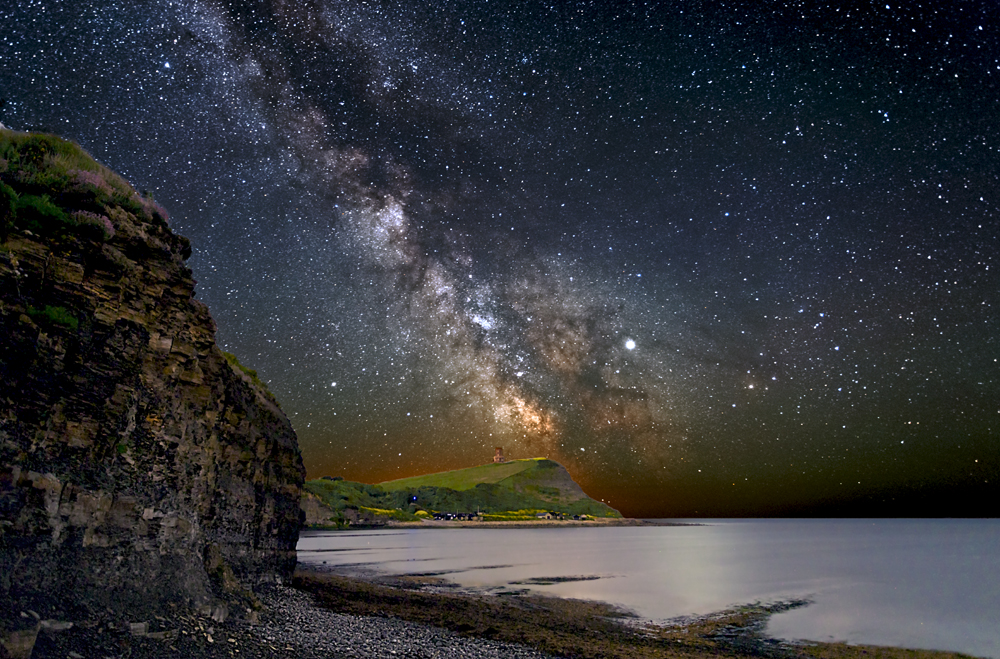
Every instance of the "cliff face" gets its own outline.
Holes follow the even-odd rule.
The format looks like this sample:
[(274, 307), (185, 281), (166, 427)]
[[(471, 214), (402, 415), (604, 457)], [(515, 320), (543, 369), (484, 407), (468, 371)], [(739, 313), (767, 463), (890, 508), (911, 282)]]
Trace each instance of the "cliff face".
[(254, 607), (253, 584), (289, 576), (294, 566), (304, 471), (293, 430), (271, 395), (223, 356), (215, 342), (216, 327), (206, 307), (193, 298), (195, 283), (184, 261), (191, 252), (188, 241), (168, 230), (165, 211), (71, 144), (50, 136), (31, 136), (0, 131), (0, 612), (37, 611), (42, 617), (69, 620), (110, 613), (140, 620), (168, 604), (238, 611)]

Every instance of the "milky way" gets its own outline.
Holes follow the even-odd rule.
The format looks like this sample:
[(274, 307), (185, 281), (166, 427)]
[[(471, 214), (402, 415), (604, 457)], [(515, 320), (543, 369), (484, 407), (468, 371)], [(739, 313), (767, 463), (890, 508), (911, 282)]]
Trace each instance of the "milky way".
[(997, 225), (1000, 10), (994, 2), (934, 3), (934, 9), (887, 4), (742, 10), (695, 3), (398, 2), (153, 0), (141, 3), (28, 1), (0, 11), (0, 121), (17, 130), (49, 130), (75, 140), (169, 209), (174, 228), (192, 239), (198, 291), (218, 322), (220, 343), (268, 381), (299, 435), (309, 476), (338, 475), (371, 482), (487, 462), (498, 445), (511, 457), (547, 456), (562, 462), (590, 493), (634, 515), (891, 514), (995, 514), (1000, 464)]

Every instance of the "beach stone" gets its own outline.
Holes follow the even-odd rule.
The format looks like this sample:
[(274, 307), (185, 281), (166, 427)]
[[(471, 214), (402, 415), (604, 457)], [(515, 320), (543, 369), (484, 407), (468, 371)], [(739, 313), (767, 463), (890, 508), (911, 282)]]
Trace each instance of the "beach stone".
[(0, 645), (6, 653), (12, 659), (30, 659), (40, 628), (40, 624), (37, 624), (30, 628), (14, 630), (12, 631), (0, 632)]
[(56, 632), (65, 631), (72, 628), (75, 624), (73, 622), (52, 620), (42, 620), (40, 623), (40, 629), (49, 632)]

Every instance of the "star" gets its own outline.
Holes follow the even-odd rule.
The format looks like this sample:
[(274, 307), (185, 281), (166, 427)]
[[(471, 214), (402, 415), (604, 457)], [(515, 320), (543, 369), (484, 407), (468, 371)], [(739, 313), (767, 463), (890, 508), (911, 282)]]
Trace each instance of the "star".
[[(168, 208), (172, 229), (190, 238), (197, 293), (217, 322), (219, 343), (265, 380), (296, 429), (309, 477), (331, 474), (369, 482), (486, 462), (497, 445), (528, 458), (542, 452), (564, 464), (589, 493), (640, 516), (815, 514), (1000, 514), (981, 484), (1000, 470), (998, 437), (1000, 384), (994, 361), (1000, 304), (998, 210), (991, 172), (1000, 171), (1000, 148), (979, 117), (994, 117), (1000, 48), (984, 29), (993, 5), (958, 11), (947, 5), (878, 18), (828, 7), (712, 7), (693, 16), (657, 2), (637, 8), (609, 2), (577, 13), (529, 3), (398, 3), (392, 12), (359, 3), (266, 3), (246, 13), (225, 2), (121, 3), (100, 0), (83, 14), (16, 3), (3, 13), (0, 121), (18, 130), (57, 130)], [(751, 469), (754, 486), (738, 496), (721, 489)], [(906, 459), (883, 451), (905, 441)], [(712, 459), (711, 479), (693, 466)], [(976, 477), (965, 468), (979, 457)]]

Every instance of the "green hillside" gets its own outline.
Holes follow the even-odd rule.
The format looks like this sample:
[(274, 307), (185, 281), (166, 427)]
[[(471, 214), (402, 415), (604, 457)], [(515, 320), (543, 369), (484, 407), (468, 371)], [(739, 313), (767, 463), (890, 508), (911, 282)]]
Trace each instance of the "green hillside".
[(469, 468), (431, 474), (383, 482), (379, 484), (383, 489), (392, 491), (417, 488), (423, 486), (444, 487), (460, 491), (469, 490), (482, 483), (492, 484), (498, 483), (528, 471), (536, 471), (543, 463), (559, 464), (543, 458), (507, 461), (503, 463), (492, 463)]
[(606, 505), (587, 496), (562, 466), (551, 460), (539, 458), (486, 465), (369, 485), (339, 479), (323, 478), (307, 482), (305, 488), (331, 510), (331, 518), (341, 520), (359, 514), (363, 517), (390, 516), (398, 520), (416, 519), (438, 512), (463, 513), (484, 513), (484, 519), (533, 519), (538, 512), (561, 513), (568, 516), (579, 515), (620, 518), (620, 513)]

